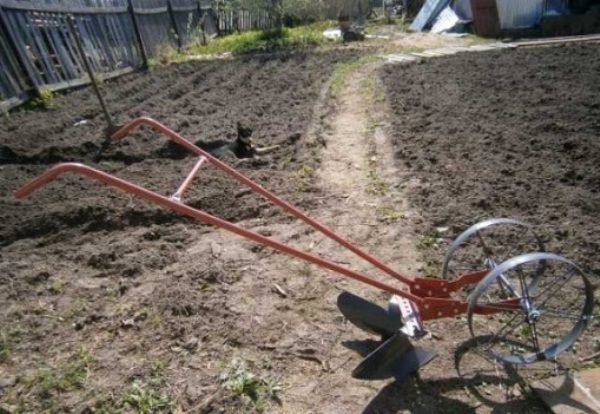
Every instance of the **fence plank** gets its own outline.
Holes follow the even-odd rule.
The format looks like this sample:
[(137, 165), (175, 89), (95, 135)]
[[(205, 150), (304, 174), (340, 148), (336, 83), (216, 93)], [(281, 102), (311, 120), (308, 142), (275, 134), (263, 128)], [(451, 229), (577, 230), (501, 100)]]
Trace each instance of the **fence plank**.
[(171, 0), (167, 0), (167, 6), (169, 18), (171, 24), (171, 28), (174, 32), (174, 34), (177, 44), (178, 50), (181, 51), (182, 49), (182, 41), (180, 32), (178, 28), (177, 23), (174, 12), (172, 6)]
[(1, 92), (4, 98), (20, 95), (24, 91), (30, 89), (30, 85), (27, 78), (26, 74), (23, 74), (23, 68), (20, 63), (18, 57), (14, 54), (17, 53), (15, 44), (10, 34), (9, 29), (5, 24), (4, 16), (0, 7), (0, 64), (2, 64), (2, 69), (0, 73), (4, 76), (0, 76), (0, 86), (3, 88)]
[(54, 5), (36, 4), (34, 5), (28, 2), (11, 0), (0, 0), (0, 7), (11, 10), (30, 11), (45, 12), (71, 14), (110, 14), (127, 13), (127, 7), (76, 7), (62, 6), (58, 4)]
[(182, 49), (191, 44), (201, 24), (203, 33), (214, 35), (229, 33), (235, 29), (244, 30), (267, 26), (270, 20), (266, 14), (254, 11), (225, 9), (218, 3), (216, 11), (208, 0), (0, 0), (0, 110), (10, 108), (26, 99), (31, 92), (46, 88), (53, 90), (82, 85), (88, 81), (84, 72), (82, 59), (75, 48), (73, 35), (68, 27), (68, 16), (74, 16), (92, 71), (105, 76), (123, 68), (148, 67), (148, 56), (156, 56), (163, 45), (176, 46)]
[(135, 13), (133, 4), (133, 0), (128, 0), (128, 6), (129, 14), (131, 18), (135, 36), (138, 44), (138, 48), (140, 52), (142, 59), (142, 65), (144, 69), (148, 69), (149, 65), (148, 60), (148, 56), (145, 44), (144, 44), (140, 28), (139, 22)]

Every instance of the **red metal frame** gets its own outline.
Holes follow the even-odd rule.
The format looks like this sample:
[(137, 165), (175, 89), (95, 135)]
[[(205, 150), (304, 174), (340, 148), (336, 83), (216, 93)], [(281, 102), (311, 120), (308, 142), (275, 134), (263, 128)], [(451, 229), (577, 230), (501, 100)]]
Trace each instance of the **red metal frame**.
[[(393, 294), (403, 297), (415, 303), (420, 312), (422, 320), (427, 320), (458, 315), (466, 312), (467, 303), (450, 298), (450, 294), (464, 286), (479, 282), (488, 271), (482, 271), (465, 275), (453, 281), (449, 281), (431, 278), (412, 278), (398, 273), (378, 259), (352, 244), (324, 225), (310, 217), (286, 201), (272, 193), (231, 167), (190, 142), (177, 133), (151, 118), (142, 117), (134, 120), (121, 128), (112, 136), (112, 140), (119, 141), (140, 125), (146, 125), (161, 133), (199, 157), (195, 165), (173, 196), (167, 197), (88, 166), (77, 163), (64, 163), (54, 166), (29, 182), (14, 193), (17, 198), (22, 198), (66, 172), (78, 173), (160, 205), (162, 207), (229, 231), (282, 252)], [(337, 264), (331, 261), (287, 245), (227, 221), (188, 206), (181, 202), (181, 198), (201, 168), (206, 162), (228, 174), (260, 195), (314, 228), (386, 273), (408, 286), (408, 292)], [(478, 313), (484, 314), (498, 312), (496, 307), (492, 309), (477, 309)], [(498, 303), (510, 307), (519, 305), (513, 300)]]

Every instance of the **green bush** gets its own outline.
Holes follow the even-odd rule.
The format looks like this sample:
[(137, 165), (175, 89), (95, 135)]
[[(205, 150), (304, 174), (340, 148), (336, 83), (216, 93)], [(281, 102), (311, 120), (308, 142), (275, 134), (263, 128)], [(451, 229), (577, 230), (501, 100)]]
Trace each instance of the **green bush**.
[(330, 26), (329, 22), (321, 22), (308, 25), (292, 28), (280, 28), (243, 32), (216, 38), (208, 42), (208, 45), (197, 45), (192, 48), (190, 53), (195, 54), (216, 54), (229, 52), (235, 54), (240, 54), (271, 51), (285, 49), (294, 49), (319, 45), (327, 40), (322, 33), (326, 28)]

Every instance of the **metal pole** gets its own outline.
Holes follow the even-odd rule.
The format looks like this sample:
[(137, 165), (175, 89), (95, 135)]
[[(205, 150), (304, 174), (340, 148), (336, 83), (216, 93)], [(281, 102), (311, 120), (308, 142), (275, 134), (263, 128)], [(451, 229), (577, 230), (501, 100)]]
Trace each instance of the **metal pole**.
[(172, 4), (172, 0), (167, 0), (167, 6), (168, 12), (175, 35), (177, 39), (178, 49), (179, 52), (181, 52), (183, 47), (181, 36), (178, 29), (173, 9)]
[(75, 19), (73, 16), (69, 16), (68, 20), (69, 26), (71, 33), (75, 40), (76, 45), (79, 53), (80, 53), (84, 66), (89, 77), (93, 88), (102, 108), (105, 117), (108, 125), (108, 130), (111, 131), (115, 129), (113, 122), (104, 100), (97, 84), (95, 77), (88, 60), (84, 50), (83, 45), (80, 38), (79, 33), (75, 26)]
[(141, 34), (139, 28), (139, 26), (133, 5), (132, 0), (128, 0), (128, 8), (132, 21), (136, 38), (142, 59), (142, 67), (147, 70), (149, 67), (147, 54), (145, 48)]

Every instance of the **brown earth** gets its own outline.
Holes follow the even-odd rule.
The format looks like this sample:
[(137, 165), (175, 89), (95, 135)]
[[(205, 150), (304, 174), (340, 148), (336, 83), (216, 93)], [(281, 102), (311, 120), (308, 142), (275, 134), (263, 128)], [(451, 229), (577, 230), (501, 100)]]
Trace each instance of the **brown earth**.
[[(378, 413), (399, 412), (545, 412), (525, 387), (523, 372), (493, 364), (471, 352), (464, 320), (458, 318), (427, 323), (431, 335), (420, 341), (440, 356), (403, 385), (388, 381), (367, 382), (350, 379), (350, 372), (375, 339), (346, 323), (335, 307), (336, 297), (344, 288), (385, 304), (384, 294), (171, 213), (79, 178), (63, 177), (24, 201), (15, 201), (10, 193), (26, 180), (58, 161), (78, 160), (169, 195), (195, 162), (145, 128), (118, 145), (112, 145), (97, 163), (93, 158), (102, 142), (103, 119), (91, 92), (86, 89), (55, 98), (53, 110), (15, 111), (0, 124), (0, 301), (0, 407), (11, 412), (141, 412), (139, 400), (167, 406), (153, 411), (192, 412)], [(528, 134), (519, 135), (522, 145), (510, 133), (530, 127), (524, 114), (535, 109), (502, 92), (502, 85), (523, 85), (522, 78), (500, 68), (529, 65), (534, 80), (548, 65), (553, 87), (534, 89), (543, 106), (566, 88), (597, 75), (598, 58), (586, 46), (458, 56), (411, 67), (389, 66), (382, 70), (382, 84), (375, 75), (379, 64), (370, 61), (350, 73), (340, 90), (327, 89), (335, 65), (350, 61), (356, 54), (335, 52), (177, 64), (107, 82), (101, 87), (120, 123), (142, 114), (154, 117), (201, 145), (235, 137), (237, 120), (253, 128), (258, 146), (281, 144), (280, 149), (257, 160), (228, 160), (252, 178), (301, 207), (405, 273), (422, 273), (432, 269), (426, 252), (416, 250), (421, 236), (440, 226), (449, 226), (453, 235), (482, 216), (510, 214), (540, 223), (509, 199), (497, 211), (481, 207), (470, 199), (449, 193), (476, 189), (476, 201), (487, 197), (482, 171), (474, 160), (468, 169), (479, 173), (461, 181), (431, 164), (452, 166), (463, 151), (482, 158), (488, 122), (506, 138), (501, 152), (512, 152), (509, 138), (531, 151)], [(363, 271), (370, 268), (218, 173), (206, 167), (187, 194), (188, 204)], [(598, 128), (592, 81), (588, 89), (571, 97), (581, 113), (575, 145), (590, 170), (594, 170), (592, 132)], [(510, 124), (503, 119), (502, 100), (489, 103), (481, 94), (489, 87), (515, 107)], [(473, 146), (455, 154), (447, 126), (466, 128), (461, 135), (475, 137), (460, 144)], [(581, 78), (565, 79), (560, 63), (569, 60), (588, 63)], [(558, 196), (544, 210), (576, 217)], [(581, 258), (582, 246), (571, 244), (575, 258), (594, 270), (593, 257)], [(243, 398), (224, 385), (244, 378)], [(496, 107), (498, 124), (480, 110), (487, 105)], [(512, 168), (517, 179), (529, 179), (516, 160)], [(480, 68), (467, 76), (450, 68)], [(551, 147), (545, 149), (543, 159), (555, 160)], [(588, 352), (591, 341), (588, 335), (579, 352)], [(584, 187), (575, 174), (573, 189)], [(571, 119), (563, 119), (561, 128), (570, 128)], [(537, 369), (546, 376), (554, 366)], [(431, 110), (447, 100), (442, 112)], [(546, 118), (531, 112), (539, 124)], [(335, 97), (337, 112), (329, 110)], [(83, 118), (89, 124), (73, 126)]]
[[(428, 60), (421, 64), (404, 66), (388, 65), (381, 70), (391, 109), (391, 135), (398, 167), (403, 173), (398, 180), (411, 205), (424, 217), (415, 227), (429, 242), (423, 249), (423, 256), (431, 273), (438, 275), (441, 259), (453, 237), (472, 223), (491, 217), (513, 217), (534, 224), (544, 240), (546, 249), (571, 259), (583, 268), (594, 284), (598, 284), (600, 240), (597, 235), (599, 227), (600, 191), (600, 60), (598, 43), (458, 55)], [(597, 320), (574, 348), (559, 359), (557, 366), (580, 366), (580, 359), (597, 351), (598, 324)], [(523, 377), (549, 374), (523, 371)], [(588, 361), (592, 366), (599, 361)]]
[[(2, 399), (15, 409), (63, 411), (97, 404), (118, 405), (132, 380), (139, 379), (149, 386), (167, 393), (183, 407), (190, 410), (219, 387), (215, 375), (232, 359), (230, 351), (258, 341), (261, 348), (281, 327), (248, 333), (245, 308), (239, 309), (227, 290), (244, 276), (252, 279), (262, 258), (273, 254), (248, 242), (226, 247), (208, 239), (223, 237), (210, 228), (78, 177), (62, 177), (24, 202), (13, 199), (12, 191), (57, 161), (80, 161), (164, 194), (172, 193), (195, 161), (154, 133), (144, 128), (120, 144), (112, 145), (97, 162), (93, 159), (103, 141), (103, 118), (91, 90), (86, 89), (53, 98), (52, 110), (18, 111), (3, 119), (0, 129), (2, 284), (2, 376), (9, 379), (2, 387)], [(279, 149), (263, 157), (250, 160), (228, 160), (247, 175), (301, 207), (313, 207), (320, 196), (313, 177), (322, 144), (319, 128), (312, 128), (315, 102), (324, 99), (325, 86), (336, 65), (348, 60), (353, 54), (335, 52), (286, 55), (208, 62), (191, 62), (159, 68), (147, 74), (134, 74), (103, 85), (103, 91), (117, 120), (123, 122), (140, 115), (152, 116), (200, 145), (220, 140), (233, 141), (238, 121), (254, 130), (253, 139), (257, 146), (281, 145)], [(186, 203), (232, 221), (242, 221), (267, 235), (273, 232), (260, 226), (291, 222), (289, 218), (224, 175), (207, 167), (186, 195)], [(214, 370), (200, 375), (182, 389), (170, 380), (151, 385), (155, 364), (170, 372), (173, 367), (165, 352), (186, 366), (196, 346), (203, 350), (195, 355)], [(95, 362), (84, 394), (73, 392), (74, 384), (60, 385), (61, 371), (79, 357), (82, 347), (91, 352)], [(253, 280), (250, 287), (240, 286), (243, 296), (255, 297)], [(236, 412), (236, 404), (218, 403)], [(185, 369), (177, 373), (177, 381), (185, 377)], [(84, 125), (74, 126), (83, 119), (90, 121)], [(293, 232), (286, 239), (299, 237)]]
[[(409, 66), (387, 66), (382, 72), (393, 114), (393, 136), (398, 164), (420, 183), (409, 192), (412, 204), (420, 209), (425, 219), (422, 231), (429, 234), (435, 227), (450, 226), (455, 232), (466, 225), (490, 216), (511, 216), (546, 227), (553, 237), (550, 249), (574, 259), (593, 274), (600, 274), (600, 265), (596, 258), (600, 250), (600, 241), (597, 235), (600, 206), (600, 117), (600, 60), (598, 43), (474, 54), (463, 54), (431, 60), (425, 64)], [(586, 64), (578, 64), (580, 58)]]

